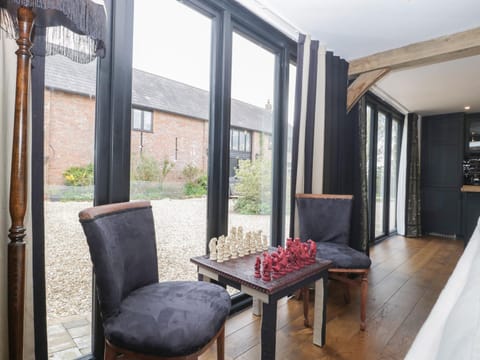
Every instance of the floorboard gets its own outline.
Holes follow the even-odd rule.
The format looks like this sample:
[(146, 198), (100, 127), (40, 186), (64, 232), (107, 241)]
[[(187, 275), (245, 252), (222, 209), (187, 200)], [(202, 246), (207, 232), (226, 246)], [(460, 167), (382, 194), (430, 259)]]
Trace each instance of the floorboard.
[[(360, 306), (358, 289), (351, 289), (351, 303), (347, 305), (343, 300), (342, 284), (330, 280), (328, 285), (327, 330), (326, 345), (322, 348), (312, 345), (312, 329), (303, 327), (303, 302), (293, 299), (283, 299), (278, 305), (276, 358), (282, 360), (321, 359), (359, 360), (363, 359), (402, 360), (416, 335), (423, 324), (463, 251), (463, 241), (432, 237), (411, 239), (398, 236), (394, 236), (371, 248), (372, 267), (369, 277), (369, 291), (367, 307), (367, 330), (363, 332), (359, 330), (359, 320)], [(247, 309), (241, 313), (233, 316), (227, 321), (225, 349), (226, 359), (255, 360), (260, 359), (260, 318), (252, 315), (251, 310)], [(199, 360), (216, 359), (216, 349), (213, 345)], [(313, 316), (313, 293), (310, 308), (310, 316)]]

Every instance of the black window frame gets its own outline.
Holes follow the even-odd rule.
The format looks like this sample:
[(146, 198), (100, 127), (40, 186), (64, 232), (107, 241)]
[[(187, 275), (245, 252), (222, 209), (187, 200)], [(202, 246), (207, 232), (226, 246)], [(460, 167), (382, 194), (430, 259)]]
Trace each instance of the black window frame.
[[(227, 232), (228, 222), (231, 86), (232, 34), (236, 31), (275, 54), (275, 77), (273, 107), (273, 167), (271, 233), (273, 246), (283, 244), (285, 215), (287, 134), (289, 63), (296, 63), (297, 42), (269, 24), (233, 0), (179, 0), (184, 4), (211, 18), (212, 22), (209, 134), (208, 161), (207, 236), (205, 240), (205, 248), (208, 253), (207, 239)], [(132, 127), (132, 96), (133, 0), (117, 1), (105, 0), (107, 16), (106, 56), (97, 60), (97, 89), (95, 127), (95, 174), (94, 205), (128, 201), (130, 196), (130, 146)], [(93, 285), (92, 332), (92, 354), (80, 357), (84, 359), (103, 359), (104, 339), (98, 303)], [(35, 308), (36, 333), (35, 342), (46, 346), (36, 346), (37, 358), (45, 357), (47, 339), (45, 326), (46, 313), (44, 304)], [(39, 262), (34, 278), (35, 285), (38, 289), (34, 302), (41, 304), (45, 287), (45, 267)], [(232, 298), (232, 308), (235, 312), (251, 304), (251, 298), (241, 295)], [(42, 228), (43, 219), (37, 218), (36, 230)], [(41, 250), (33, 254), (38, 260), (42, 257)], [(43, 192), (43, 183), (38, 182), (38, 190)]]
[[(391, 145), (392, 123), (394, 119), (399, 122), (399, 129), (397, 149), (399, 156), (397, 167), (397, 185), (396, 187), (398, 195), (398, 187), (401, 147), (403, 133), (404, 115), (398, 110), (369, 91), (365, 96), (366, 101), (365, 112), (365, 118), (367, 106), (372, 109), (370, 125), (370, 140), (368, 152), (369, 161), (368, 176), (369, 181), (368, 188), (369, 223), (370, 243), (377, 243), (397, 233), (397, 224), (395, 224), (395, 230), (391, 231), (389, 225), (390, 213), (389, 198), (390, 200), (391, 155)], [(377, 155), (378, 125), (378, 114), (380, 111), (386, 115), (385, 132), (384, 178), (383, 209), (382, 235), (375, 236), (376, 201), (372, 201), (376, 195), (376, 175)]]

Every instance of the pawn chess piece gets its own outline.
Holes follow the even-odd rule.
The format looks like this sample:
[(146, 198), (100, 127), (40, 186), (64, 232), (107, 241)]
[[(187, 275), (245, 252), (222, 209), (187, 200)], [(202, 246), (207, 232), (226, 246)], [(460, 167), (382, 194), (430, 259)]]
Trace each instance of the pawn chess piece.
[(217, 239), (218, 238), (214, 237), (210, 240), (209, 245), (209, 249), (210, 253), (209, 258), (211, 260), (217, 260)]
[(272, 261), (272, 260), (271, 256), (267, 253), (265, 252), (263, 255), (263, 260), (262, 279), (265, 281), (271, 281)]
[(249, 237), (249, 246), (250, 254), (255, 254), (256, 252), (255, 234), (256, 233), (250, 232), (249, 231), (250, 236)]
[(269, 246), (268, 242), (268, 238), (267, 235), (266, 235), (261, 236), (263, 237), (263, 250), (266, 251), (268, 250)]
[(257, 255), (256, 260), (254, 267), (254, 277), (257, 278), (261, 278), (261, 274), (260, 270), (261, 266), (261, 260), (259, 256), (258, 257)]
[(264, 250), (263, 248), (262, 239), (262, 230), (260, 230), (255, 233), (255, 240), (256, 252), (260, 252)]
[(229, 238), (228, 236), (224, 236), (225, 240), (224, 249), (223, 256), (224, 254), (223, 259), (224, 261), (228, 261), (229, 260), (231, 255), (230, 251), (231, 251), (230, 247), (230, 243)]
[(225, 240), (223, 235), (219, 237), (217, 241), (217, 263), (218, 261), (220, 263), (224, 261), (224, 250)]
[(238, 255), (237, 244), (237, 243), (233, 241), (230, 241), (230, 249), (231, 259), (235, 259), (238, 258), (237, 253)]

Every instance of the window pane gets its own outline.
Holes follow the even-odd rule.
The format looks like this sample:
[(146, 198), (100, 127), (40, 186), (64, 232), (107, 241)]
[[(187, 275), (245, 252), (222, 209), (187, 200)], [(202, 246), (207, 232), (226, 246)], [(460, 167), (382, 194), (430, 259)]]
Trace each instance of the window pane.
[(135, 0), (133, 57), (132, 106), (151, 109), (150, 112), (144, 112), (143, 128), (154, 132), (131, 132), (131, 178), (130, 199), (151, 199), (155, 221), (160, 280), (197, 280), (196, 267), (190, 264), (189, 258), (206, 253), (206, 205), (208, 158), (210, 63), (212, 20), (176, 0)]
[(376, 176), (376, 194), (375, 201), (376, 199), (375, 218), (375, 237), (380, 236), (384, 234), (384, 207), (385, 181), (385, 156), (386, 116), (383, 112), (378, 112), (377, 149)]
[(135, 109), (133, 109), (133, 129), (137, 130), (141, 130), (142, 128), (142, 114), (141, 110)]
[(244, 131), (240, 133), (239, 140), (239, 151), (245, 152), (245, 142), (246, 132)]
[(250, 132), (246, 132), (245, 135), (245, 151), (247, 152), (251, 152), (251, 137)]
[[(233, 33), (232, 84), (231, 125), (237, 127), (241, 132), (249, 131), (251, 135), (251, 148), (249, 152), (242, 152), (238, 167), (236, 172), (235, 197), (230, 199), (229, 228), (233, 227), (242, 226), (245, 234), (248, 231), (262, 231), (264, 235), (270, 236), (270, 221), (272, 196), (271, 192), (272, 182), (272, 151), (268, 147), (268, 137), (271, 136), (273, 127), (272, 106), (274, 83), (275, 55), (237, 33)], [(232, 152), (231, 158), (235, 156)]]
[(153, 130), (152, 123), (152, 112), (148, 111), (143, 111), (143, 130), (151, 132)]
[(78, 212), (93, 205), (93, 176), (95, 113), (96, 63), (80, 64), (71, 61), (67, 58), (58, 55), (45, 57), (45, 98), (44, 148), (45, 194), (45, 261), (48, 346), (49, 358), (75, 358), (91, 353), (91, 329), (92, 267), (86, 239), (78, 219)]
[(237, 151), (239, 150), (239, 134), (238, 130), (233, 130), (233, 143), (232, 150)]
[(396, 202), (397, 194), (398, 171), (399, 159), (399, 121), (393, 118), (392, 123), (391, 146), (390, 180), (390, 191), (389, 214), (389, 231), (392, 232), (396, 230), (396, 218), (397, 200)]

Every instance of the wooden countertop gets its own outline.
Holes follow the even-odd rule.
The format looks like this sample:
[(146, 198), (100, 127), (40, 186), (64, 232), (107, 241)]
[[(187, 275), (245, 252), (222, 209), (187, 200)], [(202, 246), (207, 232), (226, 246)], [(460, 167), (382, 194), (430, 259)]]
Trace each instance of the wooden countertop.
[(463, 185), (461, 189), (462, 192), (480, 192), (480, 185)]

